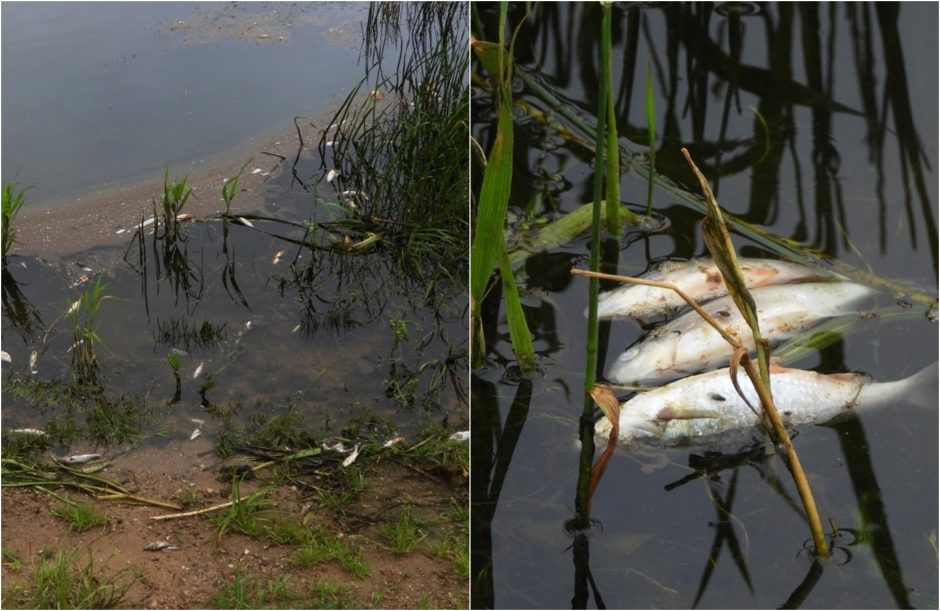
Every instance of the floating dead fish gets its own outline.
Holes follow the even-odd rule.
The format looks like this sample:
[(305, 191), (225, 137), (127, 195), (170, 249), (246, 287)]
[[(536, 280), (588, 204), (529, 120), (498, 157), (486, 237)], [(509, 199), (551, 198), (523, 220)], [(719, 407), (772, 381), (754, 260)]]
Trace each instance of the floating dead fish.
[(15, 434), (37, 436), (47, 436), (47, 433), (41, 430), (32, 428), (18, 428), (16, 429), (12, 429), (8, 432)]
[(449, 437), (449, 440), (463, 442), (469, 441), (470, 437), (470, 430), (466, 431), (460, 431), (453, 434)]
[(356, 444), (351, 454), (344, 459), (342, 463), (342, 467), (347, 467), (354, 463), (357, 459), (359, 455), (359, 444)]
[(192, 377), (194, 379), (198, 378), (202, 373), (204, 368), (204, 361), (198, 365), (193, 374)]
[(195, 424), (196, 424), (201, 427), (201, 426), (205, 424), (205, 421), (202, 419), (194, 418), (190, 418), (190, 421)]
[(153, 552), (164, 550), (170, 551), (175, 550), (180, 550), (179, 546), (174, 545), (167, 541), (156, 541), (144, 547), (144, 551), (155, 551)]
[(102, 458), (102, 455), (97, 453), (91, 453), (87, 454), (82, 454), (59, 458), (58, 460), (62, 463), (67, 464), (82, 464)]
[(384, 448), (388, 448), (405, 443), (406, 439), (402, 436), (397, 436), (385, 442), (382, 447)]
[(12, 359), (9, 353), (5, 351), (0, 351), (0, 358), (3, 362), (12, 363)]
[(297, 324), (292, 330), (291, 333), (295, 333), (299, 331), (301, 328), (301, 324)]
[[(598, 319), (624, 318), (628, 317), (643, 320), (656, 316), (671, 315), (688, 304), (672, 290), (640, 284), (632, 284), (599, 294), (598, 300)], [(674, 261), (663, 262), (641, 278), (674, 284), (699, 303), (728, 294), (721, 273), (710, 258), (698, 258), (686, 262)], [(845, 278), (837, 274), (781, 260), (738, 258), (746, 286), (750, 288), (812, 280), (837, 280)]]
[(156, 219), (155, 217), (151, 217), (151, 218), (144, 221), (138, 225), (140, 229), (141, 228), (148, 226), (154, 223)]
[(252, 228), (254, 227), (252, 223), (247, 219), (243, 217), (237, 217), (237, 221), (241, 224), (248, 227)]
[(326, 181), (331, 182), (341, 175), (340, 170), (334, 168), (334, 169), (329, 170), (326, 176)]
[(91, 268), (85, 264), (80, 262), (76, 262), (77, 267), (81, 269), (86, 272), (93, 272), (92, 268)]
[(176, 221), (181, 222), (193, 220), (196, 217), (190, 213), (179, 213), (175, 218)]
[[(734, 349), (696, 311), (690, 311), (657, 328), (617, 358), (608, 373), (608, 379), (618, 384), (644, 384), (669, 380), (726, 363)], [(763, 337), (772, 342), (790, 337), (815, 325), (824, 318), (851, 313), (853, 304), (875, 293), (873, 289), (859, 284), (847, 282), (826, 282), (762, 287), (751, 291), (754, 300)], [(750, 350), (754, 350), (752, 332), (729, 295), (706, 304), (702, 307), (730, 334)]]
[(123, 234), (126, 230), (127, 229), (121, 228), (114, 233), (119, 234)]
[(189, 440), (193, 440), (200, 436), (202, 434), (201, 429), (197, 427), (198, 428), (194, 429), (190, 436)]
[(276, 253), (275, 254), (272, 260), (272, 264), (277, 264), (282, 260), (285, 255), (285, 250), (281, 250)]
[(251, 173), (252, 174), (259, 174), (263, 172), (262, 168), (254, 168)]
[(81, 299), (77, 300), (71, 304), (67, 311), (67, 315), (73, 314), (76, 310), (77, 311), (81, 304)]
[(323, 450), (333, 451), (341, 453), (347, 453), (351, 450), (345, 446), (342, 442), (337, 442), (331, 445), (324, 442), (321, 446)]
[(30, 373), (35, 376), (38, 372), (37, 361), (38, 363), (38, 352), (35, 350), (33, 350), (30, 355), (29, 363)]
[(326, 142), (325, 141), (325, 146), (328, 147), (333, 147), (335, 143), (335, 141), (331, 140)]
[[(759, 425), (760, 402), (746, 373), (738, 371), (738, 384), (754, 408), (749, 407), (735, 390), (728, 369), (724, 368), (679, 380), (637, 395), (622, 404), (619, 421), (619, 441), (624, 444), (643, 443), (666, 446), (706, 445), (732, 441), (738, 444), (751, 435)], [(872, 409), (890, 404), (905, 403), (936, 409), (937, 363), (907, 378), (895, 382), (873, 383), (867, 375), (852, 373), (823, 375), (812, 371), (772, 366), (770, 372), (772, 392), (776, 406), (785, 424), (794, 427), (827, 423), (858, 410)], [(595, 424), (595, 433), (601, 437), (609, 437), (612, 428), (609, 420), (604, 416)]]

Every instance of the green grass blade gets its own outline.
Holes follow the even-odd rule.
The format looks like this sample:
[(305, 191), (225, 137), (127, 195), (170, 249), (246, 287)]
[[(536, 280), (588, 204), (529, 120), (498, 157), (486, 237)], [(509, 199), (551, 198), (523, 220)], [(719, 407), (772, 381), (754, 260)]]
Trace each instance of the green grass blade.
[(503, 294), (507, 317), (513, 349), (520, 367), (524, 371), (529, 371), (535, 369), (535, 360), (532, 339), (525, 318), (508, 255), (504, 238), (500, 235), (498, 242), (498, 260), (503, 289)]
[(646, 89), (646, 107), (649, 141), (649, 168), (648, 185), (646, 214), (649, 215), (652, 209), (652, 204), (655, 169), (656, 139), (655, 104), (654, 87), (651, 67), (648, 62), (647, 68)]
[(478, 317), (483, 295), (496, 260), (499, 241), (502, 237), (510, 190), (512, 175), (513, 129), (511, 87), (511, 70), (505, 54), (504, 40), (507, 5), (504, 1), (500, 6), (500, 25), (498, 55), (498, 114), (497, 131), (484, 173), (478, 208), (476, 229), (471, 254), (471, 297), (474, 316)]

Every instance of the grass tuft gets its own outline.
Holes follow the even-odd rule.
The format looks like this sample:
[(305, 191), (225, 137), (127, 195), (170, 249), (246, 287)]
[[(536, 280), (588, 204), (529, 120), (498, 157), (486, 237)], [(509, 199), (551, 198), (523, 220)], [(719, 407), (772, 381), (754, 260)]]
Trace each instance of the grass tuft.
[(69, 523), (69, 528), (75, 532), (83, 532), (95, 527), (107, 524), (109, 520), (105, 514), (100, 513), (90, 506), (85, 504), (77, 503), (71, 504), (64, 504), (52, 510), (53, 514)]

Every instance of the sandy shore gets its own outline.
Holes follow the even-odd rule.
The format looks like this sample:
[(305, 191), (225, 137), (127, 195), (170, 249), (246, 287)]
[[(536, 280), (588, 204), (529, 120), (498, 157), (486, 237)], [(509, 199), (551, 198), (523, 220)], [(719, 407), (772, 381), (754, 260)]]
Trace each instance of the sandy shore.
[[(114, 246), (126, 243), (134, 226), (144, 218), (152, 217), (152, 201), (161, 197), (163, 184), (162, 171), (158, 170), (155, 178), (137, 184), (94, 192), (67, 202), (48, 202), (38, 205), (30, 201), (28, 191), (25, 206), (15, 220), (16, 241), (11, 253), (56, 258), (67, 257), (96, 246)], [(291, 161), (297, 154), (301, 142), (293, 123), (287, 122), (284, 127), (258, 136), (244, 145), (191, 165), (189, 169), (189, 183), (194, 192), (184, 210), (199, 217), (216, 214), (225, 209), (220, 190), (226, 179), (235, 175), (247, 160), (252, 159), (239, 181), (239, 192), (232, 205), (232, 211), (243, 213), (260, 209), (263, 204), (262, 187), (281, 169), (281, 156)], [(311, 122), (318, 126), (326, 126), (332, 115), (332, 111), (298, 121), (306, 146), (314, 146), (320, 135), (320, 130), (312, 127)], [(171, 168), (170, 180), (181, 178), (186, 172)], [(251, 173), (260, 167), (261, 172)]]

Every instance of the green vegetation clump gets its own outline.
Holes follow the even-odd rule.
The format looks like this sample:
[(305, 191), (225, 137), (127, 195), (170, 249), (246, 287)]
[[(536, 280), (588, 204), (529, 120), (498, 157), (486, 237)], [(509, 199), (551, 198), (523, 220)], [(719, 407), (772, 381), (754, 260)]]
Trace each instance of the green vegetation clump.
[(75, 553), (66, 554), (60, 551), (46, 554), (40, 565), (36, 568), (30, 586), (17, 585), (4, 588), (4, 608), (19, 609), (105, 609), (125, 607), (125, 595), (137, 579), (128, 577), (126, 572), (120, 571), (114, 575), (105, 575), (96, 569), (90, 556), (87, 563), (76, 566), (74, 562)]
[(404, 554), (413, 551), (417, 545), (427, 537), (427, 533), (419, 522), (407, 510), (400, 513), (395, 520), (382, 525), (379, 529), (380, 534), (386, 539), (391, 550), (399, 554)]
[(51, 512), (69, 523), (69, 528), (76, 532), (83, 532), (97, 526), (102, 526), (108, 523), (108, 517), (97, 511), (91, 506), (79, 503), (67, 503), (58, 507)]
[(12, 182), (5, 185), (3, 189), (2, 200), (2, 218), (0, 218), (0, 237), (2, 237), (2, 260), (5, 267), (8, 253), (15, 241), (16, 234), (13, 222), (25, 202), (25, 195), (27, 188), (16, 192), (16, 183)]

